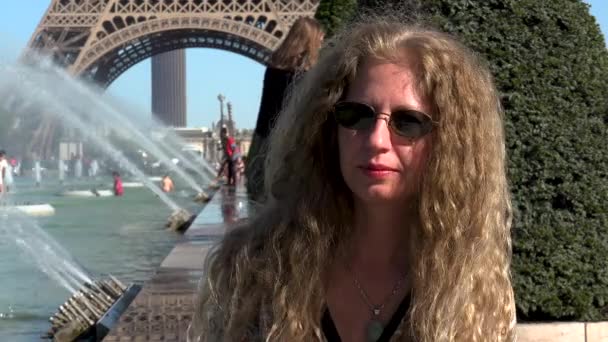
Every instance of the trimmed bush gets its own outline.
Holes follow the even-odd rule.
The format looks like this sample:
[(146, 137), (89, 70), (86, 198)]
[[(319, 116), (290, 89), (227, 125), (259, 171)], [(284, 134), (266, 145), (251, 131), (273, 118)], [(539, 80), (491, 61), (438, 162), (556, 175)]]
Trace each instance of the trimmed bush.
[(351, 19), (357, 8), (357, 0), (321, 0), (318, 8), (315, 17), (321, 24), (324, 28), (326, 36), (330, 37), (342, 27), (347, 22)]

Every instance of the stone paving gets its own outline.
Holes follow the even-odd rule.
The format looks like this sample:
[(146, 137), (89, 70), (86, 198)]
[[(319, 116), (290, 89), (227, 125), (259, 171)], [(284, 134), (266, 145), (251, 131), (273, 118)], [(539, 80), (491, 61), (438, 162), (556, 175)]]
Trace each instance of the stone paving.
[(186, 341), (186, 331), (191, 319), (194, 306), (195, 293), (198, 281), (201, 277), (203, 262), (209, 247), (222, 236), (227, 229), (238, 221), (245, 218), (248, 208), (246, 196), (243, 188), (232, 189), (222, 188), (215, 194), (211, 200), (198, 215), (192, 225), (185, 233), (185, 241), (178, 243), (164, 260), (154, 276), (148, 281), (120, 319), (118, 323), (106, 337), (103, 341)]

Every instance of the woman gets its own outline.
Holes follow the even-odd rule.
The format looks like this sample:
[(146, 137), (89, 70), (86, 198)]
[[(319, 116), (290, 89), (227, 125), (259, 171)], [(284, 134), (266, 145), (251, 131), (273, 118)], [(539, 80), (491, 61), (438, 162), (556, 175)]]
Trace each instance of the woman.
[(505, 169), (505, 149), (502, 115), (495, 87), (487, 67), (475, 55), (447, 35), (430, 30), (379, 20), (370, 24), (358, 24), (331, 43), (316, 66), (307, 73), (294, 92), (271, 137), (266, 183), (269, 199), (262, 210), (246, 226), (227, 235), (207, 261), (199, 304), (190, 331), (192, 340), (209, 341), (513, 341), (515, 320), (514, 298), (510, 279), (511, 239), (511, 208)]
[(4, 150), (0, 150), (0, 194), (4, 194), (4, 193), (8, 192), (7, 186), (5, 179), (7, 178), (8, 168), (8, 163), (6, 160), (6, 154)]
[(316, 62), (324, 34), (320, 25), (315, 19), (304, 17), (296, 20), (283, 42), (270, 58), (269, 65), (265, 73), (261, 102), (255, 130), (248, 156), (249, 162), (246, 167), (247, 189), (251, 199), (259, 201), (263, 200), (263, 188), (264, 160), (266, 156), (266, 147), (267, 139), (281, 109), (287, 90), (297, 75), (307, 70)]
[(167, 173), (162, 177), (161, 182), (161, 188), (163, 192), (168, 193), (173, 191), (174, 189), (174, 184), (172, 180)]
[(112, 174), (114, 181), (113, 190), (114, 188), (114, 195), (117, 196), (121, 196), (124, 194), (123, 183), (119, 173), (117, 171), (113, 171)]

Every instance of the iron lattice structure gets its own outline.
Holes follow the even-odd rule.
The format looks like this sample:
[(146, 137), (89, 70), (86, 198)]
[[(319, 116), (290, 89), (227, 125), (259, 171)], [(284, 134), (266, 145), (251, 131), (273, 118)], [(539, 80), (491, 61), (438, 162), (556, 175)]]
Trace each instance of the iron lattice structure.
[[(70, 74), (90, 80), (105, 88), (129, 68), (139, 62), (159, 53), (191, 47), (203, 47), (220, 49), (234, 52), (266, 64), (270, 55), (278, 46), (297, 18), (305, 16), (313, 17), (320, 0), (53, 0), (29, 41), (28, 50), (51, 56), (55, 63), (67, 69)], [(45, 156), (49, 156), (55, 125), (48, 122), (43, 122), (29, 149)]]
[(265, 64), (269, 56), (277, 47), (296, 19), (303, 16), (314, 16), (319, 0), (53, 0), (29, 42), (29, 48), (52, 55), (55, 62), (64, 67), (73, 75), (87, 77), (105, 88), (131, 66), (156, 54), (176, 49), (192, 47), (207, 47), (232, 51)]

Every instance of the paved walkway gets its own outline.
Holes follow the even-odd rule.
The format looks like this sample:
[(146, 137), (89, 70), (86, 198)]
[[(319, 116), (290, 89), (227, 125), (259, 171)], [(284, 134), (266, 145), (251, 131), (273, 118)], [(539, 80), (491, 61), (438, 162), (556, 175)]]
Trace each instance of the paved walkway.
[(202, 275), (202, 268), (204, 259), (209, 247), (221, 237), (227, 229), (241, 219), (245, 219), (248, 209), (246, 196), (243, 188), (238, 188), (235, 192), (223, 187), (213, 197), (210, 203), (206, 205), (185, 234), (185, 241), (176, 245), (162, 263), (156, 274), (148, 281), (114, 328), (103, 341), (186, 341), (186, 333), (194, 308), (194, 301), (197, 284)]

